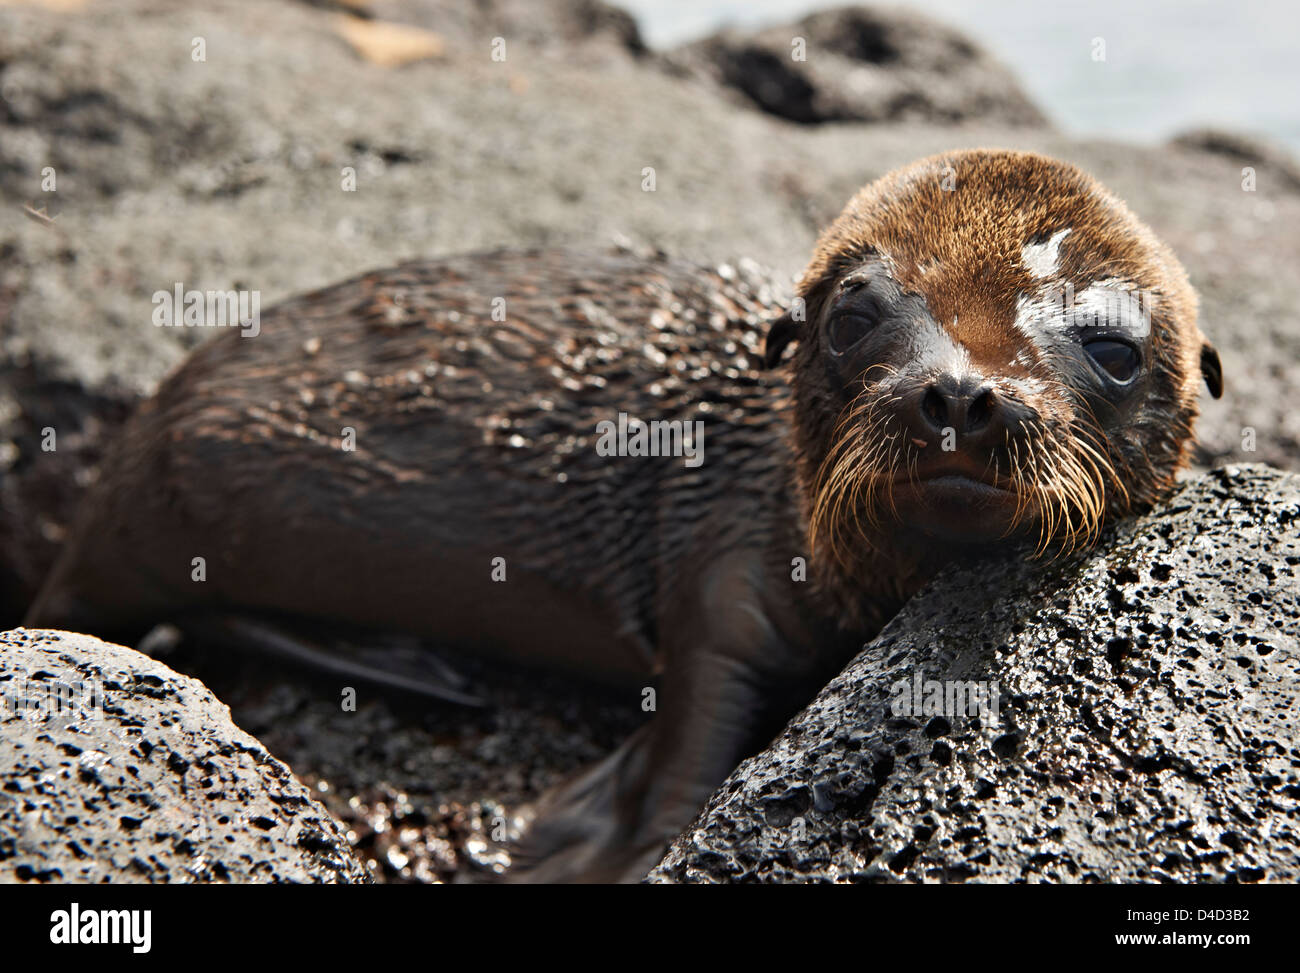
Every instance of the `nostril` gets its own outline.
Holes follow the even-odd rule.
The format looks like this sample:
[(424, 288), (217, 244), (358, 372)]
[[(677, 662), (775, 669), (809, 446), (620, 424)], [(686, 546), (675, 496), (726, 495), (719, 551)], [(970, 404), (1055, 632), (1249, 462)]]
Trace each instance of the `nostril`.
[(997, 397), (991, 389), (986, 389), (974, 398), (967, 412), (967, 430), (972, 432), (982, 428), (990, 421), (997, 407)]
[(943, 396), (932, 387), (926, 391), (921, 403), (921, 410), (926, 419), (937, 428), (947, 425), (948, 419), (948, 411), (947, 404)]

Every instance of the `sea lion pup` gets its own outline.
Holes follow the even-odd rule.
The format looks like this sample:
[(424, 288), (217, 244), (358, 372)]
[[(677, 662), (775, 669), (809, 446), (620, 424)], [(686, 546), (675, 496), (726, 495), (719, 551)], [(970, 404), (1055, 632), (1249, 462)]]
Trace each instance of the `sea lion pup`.
[[(624, 678), (637, 687), (659, 672), (656, 717), (599, 765), (549, 795), (519, 857), (530, 880), (637, 880), (742, 758), (762, 745), (936, 569), (962, 550), (1011, 543), (1047, 551), (1089, 542), (1105, 522), (1158, 498), (1188, 459), (1199, 381), (1221, 394), (1219, 359), (1197, 329), (1195, 298), (1175, 257), (1117, 200), (1076, 168), (1036, 154), (970, 150), (926, 159), (868, 185), (822, 235), (792, 307), (771, 326), (763, 356), (759, 324), (776, 309), (744, 278), (663, 260), (557, 251), (500, 253), (405, 264), (291, 300), (264, 315), (258, 339), (225, 334), (197, 350), (130, 422), (30, 614), (29, 624), (129, 636), (158, 622), (250, 617), (281, 632), (299, 618), (411, 632), (475, 652)], [(665, 450), (649, 449), (634, 420), (702, 423), (704, 435)], [(194, 557), (206, 558), (206, 581), (191, 581)], [(619, 440), (636, 456), (608, 456)]]

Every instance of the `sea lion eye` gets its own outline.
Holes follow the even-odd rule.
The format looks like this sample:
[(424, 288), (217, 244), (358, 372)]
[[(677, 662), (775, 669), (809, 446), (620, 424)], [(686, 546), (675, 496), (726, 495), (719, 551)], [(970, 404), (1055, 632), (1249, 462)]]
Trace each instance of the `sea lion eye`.
[(875, 320), (860, 313), (846, 312), (838, 315), (832, 320), (829, 331), (830, 347), (835, 354), (841, 354), (862, 340), (875, 326)]
[(1119, 384), (1129, 384), (1136, 376), (1140, 366), (1140, 357), (1135, 349), (1128, 344), (1117, 341), (1103, 339), (1090, 342), (1083, 347), (1096, 364), (1112, 379)]

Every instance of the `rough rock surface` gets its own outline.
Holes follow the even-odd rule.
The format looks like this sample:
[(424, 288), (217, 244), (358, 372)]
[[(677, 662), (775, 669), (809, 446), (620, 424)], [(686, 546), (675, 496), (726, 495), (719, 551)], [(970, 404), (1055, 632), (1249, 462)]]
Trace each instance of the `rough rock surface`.
[[(765, 751), (739, 767), (650, 877), (659, 882), (1038, 882), (1294, 882), (1300, 878), (1300, 477), (1259, 466), (1229, 467), (1191, 480), (1150, 515), (1120, 526), (1094, 553), (1043, 565), (1006, 562), (951, 570), (919, 595)], [(897, 715), (892, 688), (919, 675), (929, 680), (996, 681), (1001, 689), (998, 716)]]
[(370, 876), (351, 854), (346, 836), (288, 768), (230, 720), (229, 711), (204, 685), (136, 652), (86, 636), (22, 629), (0, 634), (0, 882), (365, 882)]
[(778, 117), (799, 123), (924, 121), (950, 123), (975, 120), (999, 124), (1041, 126), (1047, 121), (1023, 92), (1014, 75), (962, 34), (927, 17), (906, 11), (852, 6), (816, 12), (793, 24), (770, 27), (756, 32), (727, 30), (669, 52), (668, 61), (675, 66), (740, 93), (746, 102)]

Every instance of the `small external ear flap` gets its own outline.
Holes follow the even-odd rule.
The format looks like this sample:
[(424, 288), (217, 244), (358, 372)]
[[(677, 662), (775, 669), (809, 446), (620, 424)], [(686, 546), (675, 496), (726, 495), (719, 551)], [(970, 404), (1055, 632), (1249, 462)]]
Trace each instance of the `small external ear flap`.
[(798, 337), (798, 324), (793, 320), (792, 313), (788, 311), (772, 323), (766, 336), (764, 356), (764, 367), (769, 369), (775, 366), (779, 361), (782, 353), (787, 345)]
[(1223, 389), (1222, 367), (1219, 356), (1215, 348), (1207, 342), (1202, 344), (1200, 362), (1201, 372), (1212, 397), (1216, 399), (1222, 397)]

